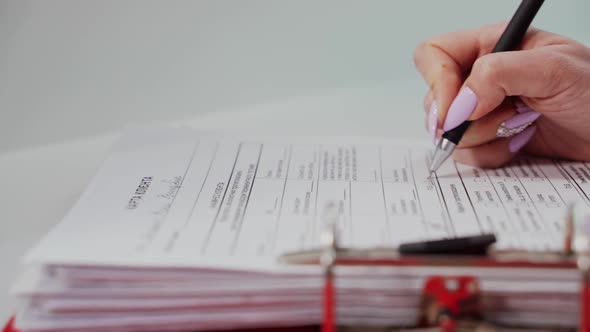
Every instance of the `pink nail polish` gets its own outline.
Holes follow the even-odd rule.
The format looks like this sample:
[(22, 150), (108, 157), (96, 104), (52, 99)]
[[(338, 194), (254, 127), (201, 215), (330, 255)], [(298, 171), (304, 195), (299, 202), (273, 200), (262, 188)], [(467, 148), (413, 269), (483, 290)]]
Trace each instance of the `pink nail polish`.
[(510, 118), (504, 122), (504, 126), (509, 129), (513, 129), (534, 122), (541, 114), (537, 112), (533, 111), (517, 114)]
[(533, 109), (527, 106), (522, 106), (524, 107), (518, 107), (517, 106), (516, 111), (519, 113), (536, 112)]
[(438, 109), (437, 105), (435, 101), (433, 101), (430, 108), (428, 120), (428, 130), (433, 143), (436, 141), (436, 138), (438, 126)]
[(522, 101), (523, 100), (517, 99), (514, 104), (515, 108), (518, 113), (524, 113), (532, 111), (535, 111)]
[(477, 97), (473, 91), (467, 87), (463, 87), (459, 93), (451, 104), (443, 126), (443, 130), (446, 131), (453, 129), (468, 119), (475, 109), (477, 105)]
[(513, 137), (510, 141), (508, 145), (509, 150), (512, 154), (517, 152), (527, 144), (533, 136), (536, 130), (536, 126), (531, 126), (522, 132)]

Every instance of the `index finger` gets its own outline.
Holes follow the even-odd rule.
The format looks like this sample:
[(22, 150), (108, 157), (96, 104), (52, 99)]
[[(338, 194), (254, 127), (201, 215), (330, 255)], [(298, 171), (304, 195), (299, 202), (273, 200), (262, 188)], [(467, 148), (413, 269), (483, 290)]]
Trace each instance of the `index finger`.
[(453, 32), (441, 35), (430, 40), (422, 43), (415, 49), (414, 56), (414, 63), (428, 85), (433, 96), (433, 102), (438, 113), (436, 116), (437, 122), (436, 128), (440, 128), (440, 124), (446, 113), (446, 111), (457, 94), (464, 81), (464, 77), (466, 73), (479, 54), (478, 44), (478, 33), (474, 30), (465, 30), (463, 31)]

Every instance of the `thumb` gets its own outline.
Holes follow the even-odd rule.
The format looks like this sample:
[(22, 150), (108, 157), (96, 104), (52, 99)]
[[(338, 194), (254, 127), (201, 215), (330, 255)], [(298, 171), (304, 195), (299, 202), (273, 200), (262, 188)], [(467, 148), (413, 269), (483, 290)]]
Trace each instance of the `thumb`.
[(450, 106), (443, 125), (443, 131), (449, 131), (468, 119), (473, 120), (478, 119), (497, 108), (509, 96), (520, 96), (528, 98), (547, 98), (560, 92), (563, 88), (568, 71), (563, 69), (565, 64), (563, 57), (560, 56), (549, 47), (528, 50), (488, 54), (476, 60), (469, 76)]

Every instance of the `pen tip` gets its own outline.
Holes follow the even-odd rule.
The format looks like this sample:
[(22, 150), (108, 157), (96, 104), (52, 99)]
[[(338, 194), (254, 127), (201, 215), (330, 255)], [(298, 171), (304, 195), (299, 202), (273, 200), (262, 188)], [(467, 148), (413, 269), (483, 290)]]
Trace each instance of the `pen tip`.
[(440, 156), (439, 149), (437, 149), (434, 154), (432, 158), (431, 164), (429, 166), (429, 174), (431, 178), (435, 173), (438, 168), (440, 161)]
[(434, 153), (432, 159), (429, 169), (431, 175), (435, 173), (440, 167), (450, 156), (454, 150), (455, 144), (445, 139), (439, 140)]

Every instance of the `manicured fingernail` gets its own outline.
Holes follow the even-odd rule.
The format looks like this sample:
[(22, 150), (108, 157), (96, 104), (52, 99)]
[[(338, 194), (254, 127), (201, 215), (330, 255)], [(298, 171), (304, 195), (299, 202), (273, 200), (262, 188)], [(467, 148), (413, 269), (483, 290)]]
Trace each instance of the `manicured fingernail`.
[(503, 123), (504, 127), (511, 129), (527, 125), (535, 121), (541, 114), (535, 111), (531, 111), (523, 113), (517, 114), (507, 120)]
[(509, 137), (513, 136), (522, 132), (532, 124), (540, 115), (540, 113), (533, 111), (529, 111), (529, 112), (517, 114), (505, 121), (501, 123), (496, 132), (496, 137)]
[(524, 113), (532, 111), (534, 111), (534, 110), (519, 100), (515, 102), (515, 107), (517, 112), (520, 113)]
[(446, 131), (453, 129), (468, 119), (475, 109), (477, 102), (477, 97), (473, 91), (467, 87), (463, 87), (459, 93), (451, 104), (443, 126), (443, 130)]
[(518, 113), (522, 113), (533, 112), (535, 111), (531, 108), (527, 106), (523, 106), (525, 107), (518, 108), (517, 106), (516, 110)]
[(531, 108), (520, 99), (517, 99), (514, 103), (515, 108), (518, 113), (524, 113), (532, 111), (535, 111)]
[(433, 101), (430, 108), (428, 122), (428, 130), (433, 143), (436, 141), (436, 138), (438, 126), (438, 109), (437, 105), (435, 101)]
[(536, 126), (531, 126), (522, 132), (513, 137), (510, 141), (508, 145), (509, 150), (512, 154), (517, 152), (528, 143), (533, 136), (536, 130)]

